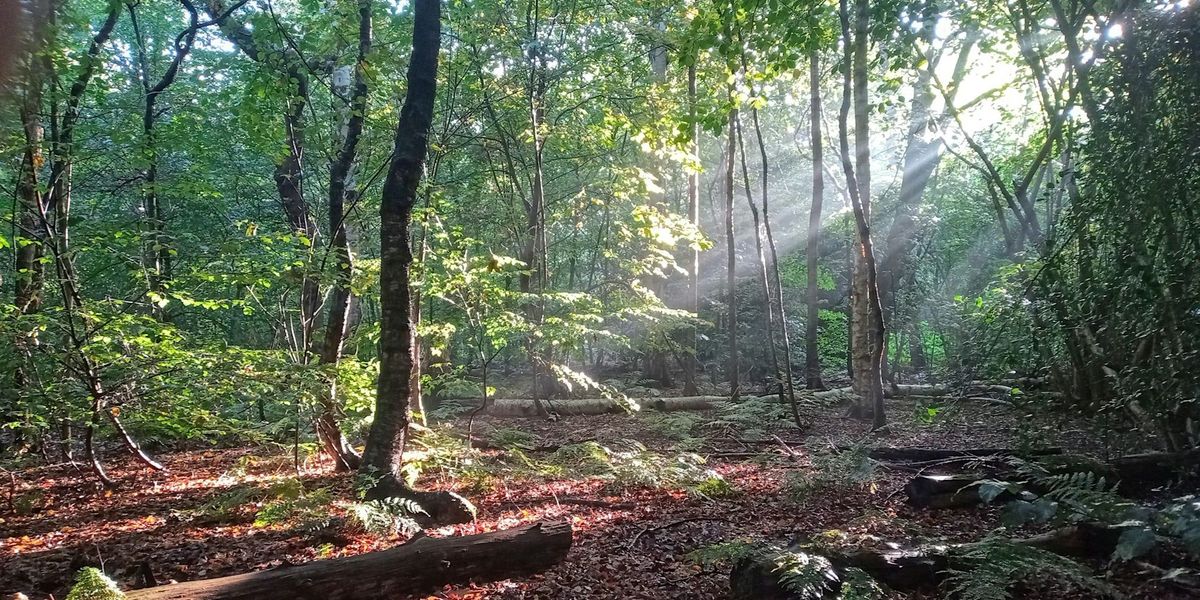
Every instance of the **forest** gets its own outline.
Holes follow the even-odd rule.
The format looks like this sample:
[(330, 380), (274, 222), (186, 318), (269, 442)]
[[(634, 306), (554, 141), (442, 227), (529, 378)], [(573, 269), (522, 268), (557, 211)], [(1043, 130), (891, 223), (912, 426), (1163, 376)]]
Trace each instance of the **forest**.
[(570, 599), (728, 598), (738, 600), (1200, 598), (1200, 5), (1178, 0), (0, 0), (0, 332), (0, 597), (10, 600)]

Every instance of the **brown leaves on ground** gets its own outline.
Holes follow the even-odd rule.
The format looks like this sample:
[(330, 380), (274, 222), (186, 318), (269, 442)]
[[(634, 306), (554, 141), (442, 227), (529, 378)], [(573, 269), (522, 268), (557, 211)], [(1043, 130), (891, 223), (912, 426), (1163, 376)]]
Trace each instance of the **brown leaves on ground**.
[[(840, 489), (817, 489), (799, 498), (789, 491), (790, 474), (812, 472), (813, 448), (864, 441), (877, 445), (951, 447), (1005, 446), (1011, 444), (1017, 416), (1004, 407), (966, 406), (932, 417), (910, 402), (894, 401), (890, 434), (868, 435), (866, 424), (829, 414), (819, 418), (811, 430), (799, 433), (782, 421), (769, 430), (791, 449), (775, 444), (747, 445), (732, 430), (704, 430), (695, 451), (710, 458), (707, 464), (730, 483), (735, 493), (712, 498), (672, 489), (631, 489), (615, 495), (597, 477), (498, 477), (472, 498), (479, 510), (479, 521), (429, 532), (437, 537), (490, 531), (544, 519), (571, 518), (577, 540), (564, 563), (544, 573), (515, 580), (451, 587), (425, 598), (611, 598), (615, 599), (720, 598), (728, 594), (728, 566), (701, 566), (687, 554), (725, 540), (784, 542), (824, 534), (867, 543), (873, 539), (968, 541), (977, 539), (998, 524), (994, 507), (925, 511), (905, 506), (900, 489), (911, 473), (880, 469), (872, 482)], [(311, 530), (292, 524), (255, 524), (255, 513), (262, 508), (264, 490), (297, 474), (290, 456), (263, 455), (260, 448), (178, 452), (161, 457), (170, 471), (156, 474), (127, 459), (118, 460), (109, 473), (120, 483), (116, 492), (102, 491), (84, 467), (64, 464), (31, 468), (18, 472), (0, 520), (0, 597), (22, 592), (33, 598), (62, 598), (77, 568), (100, 565), (126, 589), (145, 585), (144, 563), (159, 583), (208, 578), (384, 549), (402, 540), (372, 535), (344, 526), (347, 508), (353, 499), (352, 476), (333, 473), (330, 463), (317, 459), (299, 467), (305, 490), (327, 488), (336, 500), (328, 510), (340, 527)], [(524, 431), (544, 447), (592, 440), (604, 445), (632, 437), (654, 452), (672, 453), (679, 442), (635, 416), (596, 416), (549, 422), (534, 419), (484, 420), (475, 431), (503, 428)], [(1090, 438), (1069, 427), (1047, 427), (1046, 442), (1095, 451)], [(462, 489), (463, 482), (435, 474), (421, 482), (431, 488)], [(1151, 585), (1133, 589), (1134, 596), (1162, 598)]]

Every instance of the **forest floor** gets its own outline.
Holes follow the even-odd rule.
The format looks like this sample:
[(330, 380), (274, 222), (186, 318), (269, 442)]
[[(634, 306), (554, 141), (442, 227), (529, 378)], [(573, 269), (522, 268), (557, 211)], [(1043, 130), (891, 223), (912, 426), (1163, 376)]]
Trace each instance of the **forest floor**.
[[(571, 519), (576, 534), (565, 562), (539, 575), (486, 584), (451, 587), (418, 598), (527, 598), (602, 599), (723, 598), (729, 594), (729, 565), (697, 563), (691, 552), (725, 541), (740, 540), (783, 543), (835, 530), (850, 536), (877, 536), (889, 540), (976, 541), (998, 526), (998, 508), (986, 506), (930, 511), (906, 506), (902, 489), (912, 472), (878, 467), (863, 481), (798, 490), (797, 481), (812, 481), (828, 447), (851, 444), (947, 448), (1012, 447), (1019, 431), (1025, 439), (1104, 457), (1106, 446), (1084, 428), (1065, 422), (1030, 423), (1024, 415), (1000, 404), (966, 403), (931, 410), (923, 404), (900, 398), (889, 402), (890, 427), (886, 433), (869, 434), (865, 423), (842, 418), (840, 409), (825, 410), (805, 432), (782, 420), (758, 430), (768, 443), (746, 443), (745, 432), (729, 425), (703, 426), (717, 417), (704, 413), (681, 413), (569, 417), (553, 422), (536, 419), (477, 419), (476, 436), (511, 446), (509, 450), (483, 450), (468, 460), (452, 459), (435, 445), (414, 455), (428, 470), (419, 482), (423, 487), (461, 491), (478, 506), (478, 521), (428, 532), (435, 537), (505, 529), (537, 520)], [(15, 470), (0, 492), (0, 598), (20, 590), (31, 598), (64, 598), (73, 573), (82, 565), (100, 565), (126, 589), (142, 586), (146, 567), (160, 583), (208, 578), (393, 547), (399, 538), (308, 529), (295, 523), (255, 523), (270, 488), (297, 476), (291, 449), (278, 446), (181, 451), (159, 456), (170, 471), (155, 474), (126, 458), (114, 459), (110, 473), (120, 484), (115, 491), (102, 491), (84, 467), (63, 464)], [(613, 479), (548, 467), (552, 447), (583, 443), (635, 449), (651, 460), (694, 451), (729, 484), (707, 492), (635, 484), (615, 489)], [(335, 473), (325, 460), (310, 457), (299, 469), (304, 489), (333, 498), (326, 511), (343, 515), (353, 495), (353, 476)], [(1127, 569), (1113, 574), (1114, 584), (1131, 598), (1184, 598), (1172, 588)], [(1085, 597), (1043, 585), (1022, 593), (1027, 598)], [(439, 430), (444, 441), (465, 430), (465, 419)], [(936, 598), (936, 589), (903, 597)]]

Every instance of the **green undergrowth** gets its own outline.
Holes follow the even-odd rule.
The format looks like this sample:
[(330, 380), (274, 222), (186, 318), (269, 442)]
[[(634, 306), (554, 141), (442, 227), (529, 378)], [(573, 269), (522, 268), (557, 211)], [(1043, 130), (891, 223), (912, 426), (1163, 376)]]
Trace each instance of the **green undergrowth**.
[(126, 598), (114, 581), (100, 570), (93, 567), (85, 567), (77, 573), (74, 584), (67, 595), (65, 600), (122, 600)]
[(411, 483), (423, 477), (438, 477), (452, 479), (459, 488), (471, 493), (485, 492), (505, 481), (519, 480), (542, 481), (553, 479), (599, 479), (604, 481), (605, 491), (614, 494), (640, 489), (662, 489), (683, 490), (705, 498), (725, 497), (736, 493), (735, 488), (718, 473), (706, 465), (705, 459), (696, 453), (683, 451), (658, 452), (635, 440), (621, 440), (607, 444), (589, 441), (561, 446), (552, 452), (535, 452), (536, 438), (523, 432), (507, 429), (497, 430), (486, 436), (490, 445), (504, 449), (500, 452), (464, 452), (465, 441), (446, 428), (433, 428), (414, 438), (415, 452), (410, 453), (406, 469)]
[(799, 502), (820, 494), (832, 492), (875, 493), (877, 486), (877, 463), (869, 457), (869, 447), (859, 444), (839, 452), (821, 448), (810, 449), (812, 466), (810, 470), (790, 472), (786, 477), (784, 484), (785, 493), (793, 500)]

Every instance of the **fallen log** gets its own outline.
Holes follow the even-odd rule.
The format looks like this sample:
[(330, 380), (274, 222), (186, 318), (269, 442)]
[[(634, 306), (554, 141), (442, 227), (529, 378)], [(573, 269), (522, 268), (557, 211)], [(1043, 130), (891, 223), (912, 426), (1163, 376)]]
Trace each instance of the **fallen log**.
[[(859, 569), (892, 589), (902, 591), (934, 585), (942, 581), (948, 568), (966, 569), (971, 567), (962, 557), (963, 553), (979, 546), (980, 542), (966, 544), (907, 547), (891, 544), (886, 548), (824, 549), (812, 544), (796, 544), (786, 551), (805, 556), (800, 562), (815, 560), (812, 564), (828, 564), (833, 570), (825, 576), (826, 590), (810, 589), (811, 594), (797, 594), (785, 589), (779, 582), (778, 554), (764, 553), (752, 555), (738, 562), (731, 573), (731, 595), (734, 600), (807, 600), (824, 597), (833, 597), (847, 577), (847, 569)], [(1009, 540), (1014, 544), (1039, 548), (1053, 553), (1074, 558), (1097, 558), (1111, 555), (1119, 540), (1122, 528), (1091, 523), (1085, 523), (1057, 529), (1037, 536)]]
[(542, 571), (562, 561), (572, 544), (572, 529), (568, 521), (534, 524), (514, 529), (467, 536), (440, 538), (421, 537), (392, 549), (341, 558), (319, 560), (296, 566), (206, 580), (201, 580), (126, 592), (127, 600), (289, 600), (295, 598), (320, 598), (324, 600), (374, 600), (436, 589), (448, 583), (495, 580)]
[[(919, 475), (911, 479), (904, 488), (909, 504), (919, 507), (936, 509), (969, 506), (980, 503), (981, 499), (977, 484), (984, 479), (982, 475), (970, 474), (953, 474), (951, 475)], [(999, 496), (998, 500), (1002, 501), (1010, 498)]]
[[(547, 409), (562, 416), (574, 416), (627, 413), (628, 405), (615, 399), (607, 398), (584, 398), (580, 399), (550, 399), (541, 401)], [(644, 398), (629, 398), (641, 410), (654, 410), (666, 412), (712, 410), (720, 403), (731, 402), (730, 396), (699, 396)], [(483, 413), (497, 417), (539, 417), (537, 400), (525, 398), (494, 399)], [(830, 390), (813, 392), (805, 391), (796, 393), (798, 398), (805, 397), (829, 402), (838, 401), (851, 396), (850, 388), (838, 388)], [(778, 402), (778, 395), (742, 396), (741, 401), (754, 400), (768, 402)]]
[(981, 400), (980, 394), (987, 393), (998, 394), (1007, 400), (1020, 395), (1039, 396), (1057, 396), (1058, 393), (1040, 390), (1029, 390), (1017, 384), (1015, 380), (1003, 380), (998, 382), (974, 381), (956, 387), (944, 384), (898, 384), (891, 386), (890, 390), (892, 397), (906, 397), (942, 399), (954, 396), (961, 400)]
[[(953, 458), (960, 458), (1029, 455), (1040, 456), (1063, 454), (1063, 449), (1059, 447), (1054, 447), (1026, 450), (1018, 450), (1007, 448), (986, 448), (952, 449), (916, 447), (877, 447), (869, 449), (869, 457), (875, 460), (891, 462), (908, 462), (929, 461)], [(853, 446), (838, 446), (838, 451), (847, 451), (852, 450)]]
[[(1132, 494), (1170, 481), (1200, 464), (1200, 449), (1174, 453), (1145, 453), (1117, 458), (1107, 463), (1085, 456), (1052, 453), (1038, 458), (1038, 463), (1050, 475), (1091, 472), (1117, 485), (1118, 493)], [(968, 506), (982, 502), (976, 484), (986, 478), (1004, 480), (1021, 479), (1020, 475), (1010, 470), (985, 475), (980, 473), (961, 473), (934, 475), (916, 475), (904, 487), (911, 505), (928, 508), (946, 508)], [(999, 500), (1011, 499), (1011, 494), (1002, 494)]]
[(1108, 464), (1119, 479), (1123, 485), (1140, 486), (1144, 484), (1160, 483), (1171, 479), (1184, 472), (1192, 470), (1200, 464), (1200, 449), (1193, 449), (1188, 451), (1145, 453), (1125, 456), (1112, 460)]
[(931, 397), (940, 397), (949, 395), (954, 392), (949, 387), (939, 384), (898, 384), (891, 387), (891, 391), (894, 396), (912, 396), (917, 395)]
[[(586, 398), (580, 399), (542, 400), (543, 405), (549, 410), (562, 416), (573, 416), (627, 413), (629, 405), (611, 398)], [(728, 396), (691, 396), (686, 397), (652, 398), (635, 398), (629, 399), (641, 409), (651, 408), (664, 411), (710, 410), (718, 403), (731, 401)], [(488, 415), (498, 417), (539, 417), (537, 401), (523, 398), (495, 399), (484, 412)]]

